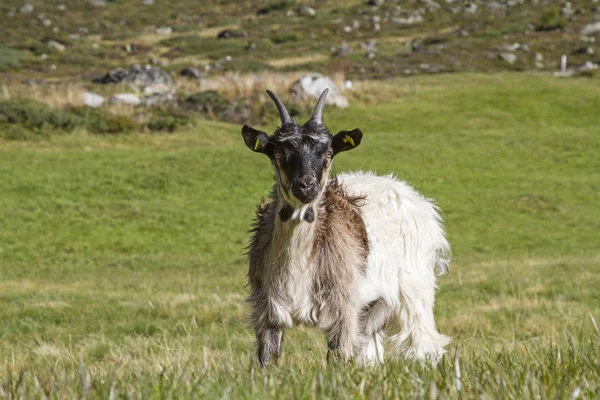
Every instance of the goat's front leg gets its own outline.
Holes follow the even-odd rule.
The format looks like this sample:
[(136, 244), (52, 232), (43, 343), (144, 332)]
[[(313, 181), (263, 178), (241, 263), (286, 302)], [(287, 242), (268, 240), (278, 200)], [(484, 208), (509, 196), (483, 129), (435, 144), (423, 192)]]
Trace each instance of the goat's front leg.
[(327, 361), (349, 362), (352, 358), (357, 339), (358, 329), (358, 318), (356, 313), (347, 313), (339, 316), (335, 322), (327, 330), (328, 351), (327, 356)]
[(277, 361), (282, 354), (283, 338), (283, 330), (281, 327), (271, 326), (266, 326), (268, 327), (257, 328), (256, 333), (258, 349), (258, 358), (262, 367), (266, 367), (273, 361)]

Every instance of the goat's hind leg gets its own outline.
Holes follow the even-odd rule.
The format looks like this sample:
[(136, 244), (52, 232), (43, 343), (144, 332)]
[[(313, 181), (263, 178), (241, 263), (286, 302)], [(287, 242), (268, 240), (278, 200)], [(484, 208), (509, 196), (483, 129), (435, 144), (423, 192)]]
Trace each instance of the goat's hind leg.
[(361, 315), (361, 343), (358, 360), (362, 365), (370, 365), (382, 363), (384, 359), (383, 336), (383, 329), (391, 314), (391, 308), (382, 300), (378, 300), (366, 306)]

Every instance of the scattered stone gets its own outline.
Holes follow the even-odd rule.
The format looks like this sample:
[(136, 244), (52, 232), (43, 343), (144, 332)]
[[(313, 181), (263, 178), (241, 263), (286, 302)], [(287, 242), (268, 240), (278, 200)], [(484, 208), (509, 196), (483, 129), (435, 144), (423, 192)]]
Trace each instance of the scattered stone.
[(96, 78), (92, 80), (93, 83), (104, 84), (115, 83), (119, 83), (124, 80), (127, 76), (127, 71), (121, 68), (117, 68), (109, 72), (100, 78)]
[(494, 11), (505, 11), (506, 9), (506, 5), (498, 2), (496, 1), (492, 1), (488, 3), (487, 2), (486, 6), (489, 10)]
[(80, 35), (78, 34), (69, 34), (69, 38), (72, 40), (78, 40), (80, 39)]
[(192, 67), (188, 67), (181, 70), (180, 75), (184, 77), (191, 78), (199, 80), (203, 77), (203, 73), (199, 70), (196, 68)]
[(419, 11), (414, 11), (410, 16), (406, 18), (402, 17), (395, 17), (391, 18), (391, 21), (396, 24), (405, 25), (412, 25), (420, 23), (424, 20)]
[(154, 29), (155, 34), (160, 35), (168, 35), (172, 34), (173, 31), (171, 27), (166, 26), (162, 26)]
[(348, 33), (352, 31), (352, 28), (349, 26), (345, 26), (343, 29), (344, 32)]
[(596, 70), (599, 68), (599, 65), (590, 61), (585, 61), (582, 65), (578, 66), (573, 69), (576, 72), (584, 72)]
[(539, 53), (536, 53), (535, 56), (535, 64), (536, 68), (541, 69), (545, 67), (544, 62), (544, 58), (543, 54)]
[(376, 7), (381, 6), (385, 3), (385, 0), (368, 0), (367, 4), (370, 6)]
[(594, 49), (592, 47), (586, 46), (587, 47), (583, 47), (576, 49), (577, 50), (573, 51), (573, 54), (592, 55), (596, 54), (595, 53)]
[(334, 47), (334, 50), (333, 55), (337, 57), (344, 56), (351, 54), (354, 50), (348, 45), (346, 41), (342, 41), (340, 44), (339, 48), (335, 49)]
[(464, 11), (465, 13), (469, 13), (472, 14), (476, 13), (478, 8), (477, 6), (478, 5), (473, 2), (468, 2), (465, 6)]
[(106, 0), (90, 0), (90, 4), (91, 4), (96, 7), (105, 7), (106, 5)]
[(19, 9), (20, 13), (24, 14), (33, 12), (34, 10), (34, 6), (30, 4), (25, 4)]
[(375, 31), (379, 31), (381, 29), (381, 25), (378, 23), (374, 23), (372, 26), (373, 30)]
[(141, 100), (137, 95), (128, 93), (124, 93), (120, 94), (116, 94), (110, 97), (107, 104), (114, 105), (120, 105), (137, 106), (141, 104)]
[(305, 17), (312, 17), (316, 16), (316, 12), (312, 7), (305, 5), (303, 5), (298, 8), (298, 14)]
[(441, 7), (441, 5), (435, 1), (433, 0), (423, 0), (423, 2), (427, 11), (429, 12), (433, 12), (438, 11)]
[(48, 46), (51, 48), (60, 52), (64, 52), (66, 50), (66, 46), (63, 44), (53, 40), (51, 40), (48, 42)]
[(360, 28), (360, 22), (357, 20), (353, 20), (352, 23), (352, 29), (357, 30)]
[(66, 5), (62, 4), (59, 4), (57, 7), (58, 10), (61, 11), (66, 11), (67, 9)]
[(219, 32), (217, 36), (218, 39), (242, 38), (244, 38), (248, 37), (248, 33), (246, 31), (242, 30), (236, 30), (226, 29), (224, 30)]
[(347, 90), (352, 90), (353, 88), (353, 82), (350, 80), (346, 80), (344, 83), (344, 89)]
[(583, 36), (590, 36), (595, 35), (595, 34), (600, 32), (600, 21), (596, 21), (598, 22), (591, 23), (584, 26), (581, 30), (580, 34)]
[(174, 92), (168, 92), (166, 93), (157, 93), (141, 99), (139, 104), (146, 107), (153, 107), (164, 106), (175, 101), (176, 99)]
[(104, 97), (101, 96), (97, 94), (89, 92), (85, 92), (82, 96), (83, 103), (88, 107), (97, 108), (102, 106), (105, 100)]
[(154, 5), (154, 0), (142, 0), (142, 5), (151, 6), (149, 5)]
[(300, 98), (305, 98), (318, 99), (324, 89), (329, 88), (329, 93), (326, 102), (326, 104), (334, 105), (343, 108), (348, 108), (348, 102), (347, 98), (343, 96), (337, 86), (329, 77), (316, 73), (310, 73), (293, 83), (290, 89), (293, 96)]
[(375, 58), (375, 54), (377, 50), (376, 44), (376, 40), (367, 40), (367, 41), (361, 44), (361, 46), (363, 49), (365, 53), (365, 57), (369, 59)]
[(513, 53), (505, 52), (503, 52), (499, 54), (499, 58), (509, 64), (512, 65), (517, 61), (517, 56)]

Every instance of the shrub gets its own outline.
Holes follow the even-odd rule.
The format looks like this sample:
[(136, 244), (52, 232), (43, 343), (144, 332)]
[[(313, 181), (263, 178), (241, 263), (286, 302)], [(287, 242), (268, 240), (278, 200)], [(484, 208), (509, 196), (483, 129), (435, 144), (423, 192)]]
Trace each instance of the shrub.
[(109, 115), (102, 111), (82, 107), (62, 110), (53, 109), (42, 103), (30, 100), (15, 100), (11, 101), (0, 102), (0, 130), (4, 132), (1, 137), (16, 140), (22, 140), (31, 138), (35, 135), (45, 135), (65, 133), (70, 132), (77, 128), (85, 129), (93, 133), (121, 133), (135, 130), (139, 127), (127, 116)]
[(24, 56), (25, 54), (21, 51), (1, 46), (0, 47), (0, 71), (19, 70), (21, 66), (20, 61)]
[(562, 15), (558, 9), (553, 9), (541, 15), (540, 21), (537, 26), (537, 30), (544, 31), (560, 29), (565, 29), (569, 25), (569, 21)]
[(189, 116), (181, 115), (165, 114), (161, 114), (156, 116), (149, 121), (147, 125), (148, 129), (153, 132), (167, 132), (171, 133), (181, 128), (191, 125), (192, 121)]

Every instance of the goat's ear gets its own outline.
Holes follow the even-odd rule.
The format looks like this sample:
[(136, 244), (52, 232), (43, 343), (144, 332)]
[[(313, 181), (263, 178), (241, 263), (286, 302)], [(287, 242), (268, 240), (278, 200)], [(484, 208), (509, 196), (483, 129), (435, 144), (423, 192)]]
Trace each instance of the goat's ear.
[(244, 125), (242, 128), (242, 136), (247, 147), (253, 151), (263, 153), (268, 155), (268, 148), (269, 136), (264, 132), (256, 129), (248, 125)]
[(336, 154), (344, 151), (351, 150), (360, 145), (363, 134), (359, 128), (349, 131), (341, 131), (334, 136), (332, 143), (332, 147), (334, 154)]

